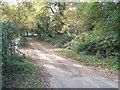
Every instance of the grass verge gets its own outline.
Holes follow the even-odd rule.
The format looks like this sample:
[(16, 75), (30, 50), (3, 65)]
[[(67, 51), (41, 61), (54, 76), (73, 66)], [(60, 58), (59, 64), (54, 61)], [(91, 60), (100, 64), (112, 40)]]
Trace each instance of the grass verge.
[(26, 58), (24, 61), (25, 62), (20, 62), (16, 63), (17, 65), (18, 66), (13, 69), (15, 69), (14, 72), (10, 73), (9, 74), (7, 77), (3, 77), (5, 78), (4, 81), (4, 88), (37, 88), (35, 87), (40, 88), (44, 87), (42, 83), (41, 84), (42, 80), (41, 82), (40, 72), (40, 68), (36, 66), (35, 67), (32, 63), (32, 60), (30, 58)]
[[(46, 86), (42, 83), (41, 76), (41, 72), (40, 67), (36, 66), (33, 62), (32, 58), (31, 58), (27, 56), (25, 56), (25, 58), (21, 56), (18, 55), (20, 54), (18, 54), (10, 56), (8, 61), (5, 60), (5, 63), (3, 63), (3, 68), (2, 83), (3, 88), (43, 88)], [(27, 46), (22, 48), (22, 49), (27, 48), (29, 48), (28, 42), (27, 41), (25, 42), (21, 42), (21, 46), (24, 43), (24, 46)]]
[(82, 62), (84, 65), (89, 66), (94, 66), (100, 68), (109, 69), (114, 70), (118, 70), (120, 67), (118, 64), (119, 64), (118, 59), (116, 58), (99, 58), (99, 60), (96, 56), (92, 55), (80, 55), (70, 51), (66, 51), (68, 52), (61, 52), (61, 53), (69, 58)]
[[(59, 51), (57, 52), (61, 52), (61, 54), (65, 56), (74, 60), (76, 60), (82, 62), (84, 65), (89, 66), (94, 66), (100, 68), (108, 69), (113, 70), (119, 70), (120, 68), (119, 63), (120, 63), (118, 59), (119, 58), (98, 58), (98, 57), (94, 55), (90, 55), (78, 54), (74, 53), (76, 52), (70, 51), (65, 50), (67, 49), (61, 48), (57, 50)], [(56, 47), (54, 46), (48, 42), (43, 40), (43, 41), (39, 39), (34, 39), (44, 44), (45, 45), (50, 46), (51, 49), (51, 47), (54, 48)]]

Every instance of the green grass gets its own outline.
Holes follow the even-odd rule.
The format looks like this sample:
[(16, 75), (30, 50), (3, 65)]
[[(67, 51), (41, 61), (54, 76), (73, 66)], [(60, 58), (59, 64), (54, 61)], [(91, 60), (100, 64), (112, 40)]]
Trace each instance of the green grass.
[[(12, 63), (12, 65), (16, 66), (14, 67), (8, 68), (9, 71), (13, 71), (11, 72), (10, 72), (5, 75), (4, 76), (3, 78), (4, 82), (3, 87), (8, 88), (13, 88), (11, 87), (16, 88), (37, 88), (35, 87), (39, 88), (44, 87), (46, 86), (43, 86), (40, 75), (41, 73), (40, 74), (40, 69), (37, 65), (36, 67), (32, 62), (32, 59), (28, 58), (24, 59), (24, 62), (17, 62), (17, 60), (15, 64)], [(12, 70), (13, 69), (15, 70)]]
[(117, 58), (104, 58), (106, 59), (102, 58), (97, 58), (96, 56), (92, 55), (80, 55), (73, 52), (67, 52), (65, 55), (68, 57), (81, 62), (85, 65), (88, 66), (95, 66), (99, 68), (110, 69), (115, 70), (119, 70), (117, 69), (120, 68), (119, 66), (118, 68), (118, 61)]

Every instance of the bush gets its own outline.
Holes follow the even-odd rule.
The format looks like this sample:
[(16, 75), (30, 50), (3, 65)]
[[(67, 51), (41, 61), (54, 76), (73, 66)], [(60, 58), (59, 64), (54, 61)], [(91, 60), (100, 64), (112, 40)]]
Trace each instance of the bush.
[(20, 36), (19, 41), (19, 45), (18, 46), (22, 47), (26, 47), (26, 43), (24, 42), (26, 42), (26, 38), (24, 36)]
[[(18, 32), (15, 32), (15, 28), (14, 27), (10, 25), (10, 23), (5, 24), (4, 22), (2, 28), (3, 28), (2, 31), (2, 72), (3, 76), (2, 74), (3, 80), (2, 78), (3, 83), (3, 87), (4, 85), (5, 78), (6, 80), (9, 76), (11, 74), (15, 72), (17, 73), (19, 71), (23, 69), (24, 64), (23, 59), (24, 61), (24, 57), (20, 56), (18, 56), (15, 52), (11, 52), (13, 51), (12, 48), (12, 47), (16, 46), (12, 43), (12, 40), (16, 39), (18, 34), (15, 34)], [(21, 40), (25, 42), (25, 39), (22, 38)]]
[(118, 58), (119, 54), (118, 51), (120, 48), (119, 43), (120, 45), (120, 41), (118, 39), (118, 34), (114, 33), (116, 34), (110, 35), (110, 33), (106, 33), (106, 34), (101, 36), (97, 35), (90, 34), (85, 36), (81, 35), (78, 41), (72, 46), (72, 50), (78, 54), (80, 52), (81, 52), (85, 51), (87, 55), (88, 54), (90, 54), (97, 55), (97, 57), (99, 53), (100, 55), (98, 56), (102, 56), (104, 58), (112, 56), (116, 57), (117, 56)]
[(100, 59), (101, 57), (100, 53), (101, 52), (97, 51), (96, 56), (96, 58)]

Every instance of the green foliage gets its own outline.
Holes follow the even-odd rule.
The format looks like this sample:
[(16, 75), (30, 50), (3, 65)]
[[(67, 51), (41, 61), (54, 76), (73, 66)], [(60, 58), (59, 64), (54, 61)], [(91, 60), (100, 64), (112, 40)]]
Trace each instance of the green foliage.
[(9, 48), (7, 39), (6, 32), (4, 31), (2, 31), (2, 49), (3, 47), (2, 52), (2, 60), (9, 59), (8, 56)]
[[(3, 88), (19, 88), (17, 87), (22, 88), (24, 87), (28, 88), (28, 87), (30, 88), (41, 87), (41, 81), (42, 83), (40, 76), (40, 71), (39, 73), (40, 69), (38, 67), (34, 66), (31, 62), (32, 59), (28, 57), (24, 59), (24, 62), (22, 62), (15, 60), (20, 56), (16, 56), (11, 59), (14, 59), (10, 62), (6, 64), (9, 66), (6, 66), (6, 70), (8, 70), (4, 73), (3, 74), (2, 82), (3, 81), (2, 85), (3, 83)], [(26, 83), (28, 84), (30, 85), (26, 85)]]
[(101, 57), (100, 53), (101, 52), (97, 51), (96, 56), (99, 60)]
[(19, 56), (15, 54), (16, 55), (9, 56), (9, 60), (4, 61), (3, 64), (3, 75), (5, 75), (5, 76), (13, 73), (14, 72), (18, 73), (17, 72), (17, 71), (22, 70), (23, 70), (24, 62), (23, 63), (24, 58), (21, 56)]
[(91, 55), (87, 55), (83, 54), (86, 52), (81, 52), (78, 54), (77, 54), (73, 52), (67, 52), (65, 55), (68, 57), (81, 62), (83, 64), (89, 66), (95, 66), (95, 67), (107, 69), (118, 70), (120, 69), (118, 58), (114, 57), (116, 58), (100, 58), (100, 59), (95, 56)]
[(13, 25), (12, 27), (8, 21), (7, 23), (3, 23), (2, 26), (2, 49), (3, 47), (2, 52), (2, 58), (3, 62), (7, 60), (9, 60), (10, 50), (11, 46), (12, 48), (11, 43), (14, 37), (15, 39), (16, 35), (16, 32), (14, 32), (15, 30)]
[(2, 66), (3, 80), (3, 86), (4, 88), (4, 84), (7, 77), (8, 78), (10, 74), (14, 73), (15, 71), (17, 74), (17, 71), (23, 70), (25, 65), (24, 60), (23, 62), (24, 58), (23, 56), (19, 56), (19, 55), (15, 53), (13, 47), (14, 49), (14, 43), (12, 43), (12, 40), (17, 38), (18, 34), (19, 35), (17, 31), (17, 28), (14, 26), (10, 24), (12, 23), (8, 22), (7, 23), (3, 23), (2, 26)]
[[(2, 23), (2, 25), (3, 35), (5, 35), (3, 34), (7, 35), (6, 39), (9, 41), (13, 41), (12, 40), (17, 38), (19, 35), (19, 31), (17, 27), (12, 24), (14, 23), (10, 22), (6, 22)], [(7, 34), (5, 34), (5, 33), (6, 33)], [(3, 37), (4, 37), (5, 36), (3, 36)]]
[[(119, 15), (118, 13), (120, 12), (119, 7), (119, 2), (92, 2), (74, 3), (68, 2), (70, 3), (60, 2), (49, 3), (47, 2), (23, 2), (18, 4), (18, 6), (11, 6), (8, 4), (2, 4), (3, 8), (3, 37), (3, 59), (4, 61), (9, 60), (9, 57), (12, 57), (10, 53), (11, 44), (10, 43), (15, 39), (20, 36), (20, 46), (24, 46), (25, 44), (24, 43), (26, 39), (23, 37), (26, 32), (30, 32), (32, 31), (38, 34), (37, 38), (41, 39), (39, 40), (44, 40), (51, 43), (51, 44), (61, 48), (66, 48), (80, 55), (96, 55), (96, 57), (109, 58), (115, 58), (119, 57), (120, 42), (119, 37), (119, 30), (120, 26), (118, 25), (119, 21)], [(116, 59), (115, 62), (117, 61)]]
[(106, 33), (106, 35), (99, 36), (91, 34), (92, 35), (87, 35), (83, 37), (84, 36), (81, 36), (78, 42), (74, 45), (73, 49), (76, 49), (74, 50), (78, 52), (75, 53), (78, 53), (82, 51), (84, 51), (88, 54), (94, 54), (94, 55), (99, 53), (102, 57), (104, 57), (117, 56), (118, 58), (118, 49), (120, 48), (119, 46), (120, 42), (117, 37), (119, 36), (116, 34), (111, 34), (110, 36), (110, 33)]
[(26, 47), (27, 44), (26, 43), (27, 40), (26, 40), (25, 36), (21, 36), (19, 37), (20, 41), (19, 39), (19, 45), (18, 46), (22, 47)]

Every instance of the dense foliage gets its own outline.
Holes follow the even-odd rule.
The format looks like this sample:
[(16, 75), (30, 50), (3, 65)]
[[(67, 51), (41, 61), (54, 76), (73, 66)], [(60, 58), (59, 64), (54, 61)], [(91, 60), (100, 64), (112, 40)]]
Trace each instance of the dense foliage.
[(95, 55), (99, 58), (118, 58), (119, 56), (120, 45), (119, 34), (119, 30), (120, 26), (118, 25), (119, 23), (119, 15), (120, 11), (119, 6), (120, 2), (90, 2), (76, 3), (54, 2), (53, 3), (47, 2), (22, 2), (17, 5), (18, 6), (12, 5), (10, 5), (6, 3), (2, 3), (3, 15), (3, 25), (2, 36), (3, 44), (2, 42), (3, 48), (3, 53), (2, 51), (3, 57), (3, 67), (7, 67), (9, 68), (7, 63), (15, 60), (15, 56), (13, 55), (14, 51), (12, 50), (12, 46), (11, 42), (17, 38), (19, 37), (21, 38), (21, 42), (25, 42), (24, 36), (29, 34), (30, 33), (36, 33), (38, 38), (41, 40), (45, 40), (49, 42), (57, 47), (65, 48), (77, 53), (78, 54), (84, 53), (86, 55)]
[[(56, 11), (51, 19), (52, 19), (49, 27), (50, 27), (52, 39), (50, 37), (48, 41), (57, 46), (58, 47), (64, 47), (72, 50), (76, 52), (77, 53), (81, 52), (85, 52), (85, 54), (91, 54), (95, 55), (99, 53), (101, 58), (102, 56), (103, 58), (112, 57), (118, 57), (119, 55), (119, 51), (118, 51), (120, 48), (119, 43), (120, 45), (119, 36), (119, 25), (118, 27), (119, 14), (118, 14), (120, 10), (118, 9), (119, 7), (119, 2), (108, 2), (104, 3), (94, 2), (87, 2), (83, 3), (76, 3), (78, 4), (72, 3), (65, 3), (65, 7), (67, 7), (61, 11), (65, 13), (63, 13), (58, 15), (59, 9)], [(58, 27), (55, 25), (60, 25), (60, 27)], [(56, 16), (59, 16), (59, 18), (56, 18)], [(59, 4), (58, 7), (60, 8)], [(55, 34), (55, 35), (53, 34), (54, 32)], [(52, 23), (52, 28), (51, 26)], [(62, 21), (62, 25), (61, 23)], [(54, 28), (55, 27), (55, 30)], [(48, 40), (48, 37), (47, 38)]]

